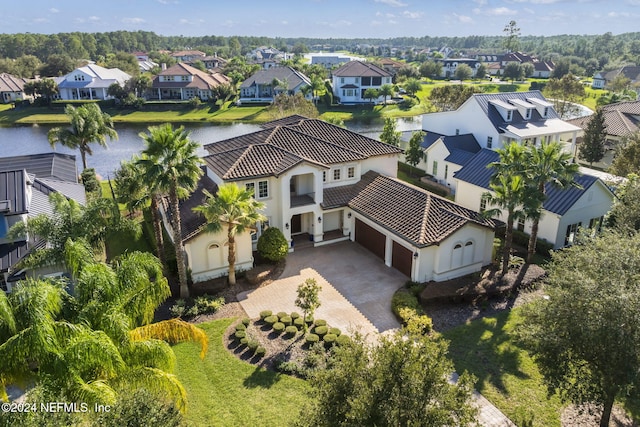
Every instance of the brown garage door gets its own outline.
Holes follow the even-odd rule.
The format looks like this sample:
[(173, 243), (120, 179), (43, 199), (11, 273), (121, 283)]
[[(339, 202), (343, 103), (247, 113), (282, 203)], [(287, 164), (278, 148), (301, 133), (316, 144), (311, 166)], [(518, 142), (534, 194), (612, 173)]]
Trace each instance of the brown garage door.
[(368, 225), (356, 218), (355, 225), (355, 240), (363, 246), (375, 254), (375, 255), (384, 260), (385, 252), (385, 236)]
[(413, 257), (412, 251), (408, 249), (394, 241), (393, 240), (392, 253), (392, 266), (397, 269), (404, 274), (411, 277)]

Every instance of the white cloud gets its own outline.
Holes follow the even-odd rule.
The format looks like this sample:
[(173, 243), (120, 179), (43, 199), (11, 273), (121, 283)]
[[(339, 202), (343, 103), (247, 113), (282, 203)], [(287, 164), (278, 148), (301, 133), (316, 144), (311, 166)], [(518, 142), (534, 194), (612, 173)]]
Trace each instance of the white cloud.
[(147, 21), (145, 19), (137, 17), (133, 17), (129, 18), (123, 18), (122, 21), (123, 23), (130, 24), (139, 24), (144, 23)]
[(483, 10), (483, 14), (491, 16), (510, 16), (517, 15), (517, 11), (506, 7), (496, 7), (498, 8), (494, 8)]
[(405, 11), (401, 14), (406, 18), (411, 19), (418, 19), (422, 17), (424, 13), (422, 12), (417, 12)]
[(613, 18), (630, 17), (631, 15), (630, 13), (626, 12), (618, 12), (612, 11), (607, 14), (607, 16)]
[(402, 7), (407, 6), (407, 4), (402, 2), (399, 0), (374, 0), (375, 3), (382, 3), (390, 6), (397, 7)]
[(469, 23), (473, 22), (473, 19), (471, 17), (464, 15), (459, 15), (455, 13), (453, 13), (454, 18), (459, 22), (462, 23)]
[(97, 16), (91, 16), (87, 19), (92, 22), (97, 22), (101, 20), (101, 18)]
[(529, 8), (523, 8), (523, 11), (529, 14), (535, 14), (535, 11), (533, 9)]
[(50, 8), (49, 11), (51, 13), (59, 13), (60, 11), (58, 9), (54, 8)]
[(486, 0), (473, 0), (473, 2), (481, 6), (485, 5), (489, 2)]
[(35, 23), (41, 24), (42, 23), (51, 22), (48, 19), (44, 18), (34, 18), (33, 21)]
[(288, 25), (288, 21), (284, 20), (283, 19), (280, 23), (283, 25)]

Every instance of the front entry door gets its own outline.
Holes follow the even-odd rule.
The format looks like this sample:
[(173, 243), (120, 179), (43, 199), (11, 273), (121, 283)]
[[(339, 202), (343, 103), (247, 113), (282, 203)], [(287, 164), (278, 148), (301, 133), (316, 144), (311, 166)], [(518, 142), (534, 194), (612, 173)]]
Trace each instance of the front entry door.
[(298, 215), (293, 215), (291, 219), (291, 234), (298, 234), (302, 232), (301, 214), (296, 214)]

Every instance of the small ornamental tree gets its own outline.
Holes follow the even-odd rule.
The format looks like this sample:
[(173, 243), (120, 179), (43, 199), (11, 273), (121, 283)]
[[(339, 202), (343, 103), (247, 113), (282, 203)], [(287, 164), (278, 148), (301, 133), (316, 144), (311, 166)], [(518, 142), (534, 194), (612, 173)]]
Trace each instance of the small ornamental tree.
[[(319, 293), (323, 287), (317, 284), (316, 280), (312, 278), (307, 278), (305, 282), (299, 285), (297, 289), (297, 297), (294, 304), (303, 311), (303, 318), (305, 319), (309, 316), (313, 316), (314, 312), (321, 304), (319, 298)], [(303, 322), (305, 333), (307, 328), (306, 322)]]
[(396, 130), (396, 121), (392, 118), (389, 117), (385, 119), (383, 130), (379, 137), (382, 142), (398, 147), (400, 145), (400, 141), (401, 133)]
[(598, 109), (594, 115), (590, 119), (584, 132), (584, 136), (582, 144), (580, 144), (578, 152), (578, 157), (582, 160), (589, 162), (590, 165), (601, 160), (604, 156), (605, 150), (605, 140), (607, 135), (604, 116), (602, 109)]
[(280, 261), (287, 255), (289, 247), (288, 243), (282, 232), (277, 227), (270, 227), (264, 230), (258, 241), (257, 246), (258, 253), (264, 258), (271, 261), (276, 262)]
[(413, 177), (413, 169), (424, 157), (424, 153), (421, 146), (425, 133), (421, 131), (413, 133), (411, 138), (409, 142), (409, 146), (405, 154), (405, 159), (407, 163), (411, 166), (410, 173)]

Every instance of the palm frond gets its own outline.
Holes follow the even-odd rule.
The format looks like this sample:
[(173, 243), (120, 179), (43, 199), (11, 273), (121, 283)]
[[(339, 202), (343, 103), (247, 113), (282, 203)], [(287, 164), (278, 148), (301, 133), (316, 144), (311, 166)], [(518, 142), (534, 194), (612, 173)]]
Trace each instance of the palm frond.
[(208, 338), (205, 332), (197, 326), (179, 319), (172, 319), (139, 327), (131, 331), (130, 335), (133, 341), (143, 340), (153, 338), (163, 340), (171, 344), (176, 344), (182, 342), (190, 341), (199, 343), (201, 347), (200, 357), (203, 359), (208, 349)]
[(156, 368), (143, 367), (139, 367), (128, 370), (113, 382), (118, 389), (130, 390), (140, 388), (145, 388), (151, 392), (166, 393), (176, 403), (176, 407), (182, 412), (186, 411), (187, 400), (186, 391), (175, 375), (166, 372)]
[(175, 354), (169, 344), (162, 340), (156, 339), (134, 340), (126, 347), (121, 350), (121, 354), (129, 367), (148, 367), (160, 369), (167, 372), (172, 372), (175, 366), (176, 358)]

